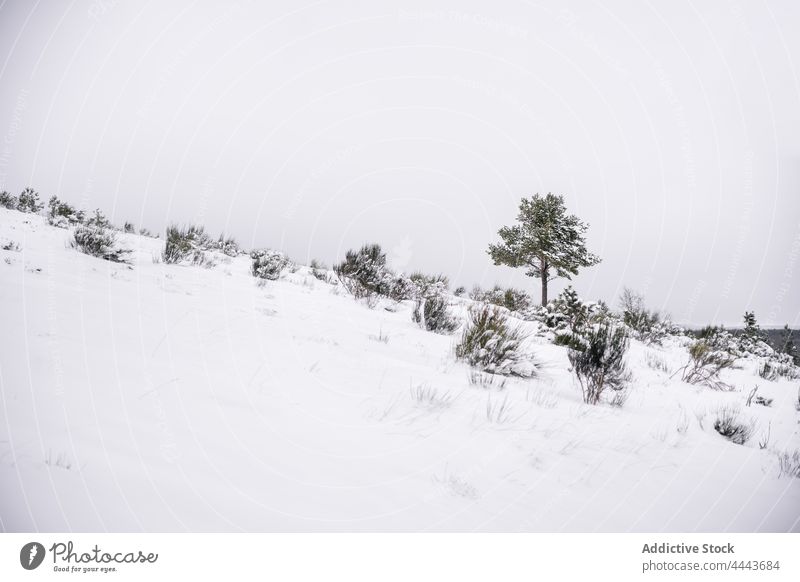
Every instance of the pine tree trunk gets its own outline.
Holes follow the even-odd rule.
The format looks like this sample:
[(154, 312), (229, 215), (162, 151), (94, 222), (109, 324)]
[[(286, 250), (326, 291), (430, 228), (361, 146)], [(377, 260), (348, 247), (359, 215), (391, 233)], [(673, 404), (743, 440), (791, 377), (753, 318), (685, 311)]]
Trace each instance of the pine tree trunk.
[(548, 284), (548, 273), (549, 269), (544, 261), (542, 261), (541, 276), (541, 305), (546, 307), (548, 300), (548, 292), (547, 288)]

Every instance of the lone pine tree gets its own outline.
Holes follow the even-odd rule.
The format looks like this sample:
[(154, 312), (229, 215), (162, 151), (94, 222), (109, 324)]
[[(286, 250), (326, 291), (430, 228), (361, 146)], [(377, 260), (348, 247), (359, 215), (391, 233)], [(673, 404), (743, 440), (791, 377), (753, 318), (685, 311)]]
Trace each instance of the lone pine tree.
[(596, 265), (601, 259), (587, 250), (584, 236), (588, 227), (575, 216), (568, 214), (562, 196), (549, 193), (545, 196), (535, 195), (531, 199), (521, 198), (516, 225), (501, 228), (498, 233), (502, 240), (500, 244), (490, 244), (488, 252), (495, 264), (524, 268), (527, 276), (540, 278), (541, 282), (541, 303), (546, 306), (548, 299), (548, 282), (559, 277), (570, 279), (580, 268)]

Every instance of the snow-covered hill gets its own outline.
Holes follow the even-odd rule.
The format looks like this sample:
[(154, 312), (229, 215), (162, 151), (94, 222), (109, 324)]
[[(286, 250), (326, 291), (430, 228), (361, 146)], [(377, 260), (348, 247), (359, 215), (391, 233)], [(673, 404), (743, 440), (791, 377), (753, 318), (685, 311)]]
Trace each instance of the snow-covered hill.
[[(738, 389), (721, 393), (668, 378), (688, 357), (678, 341), (663, 349), (632, 343), (628, 361), (635, 380), (625, 408), (585, 405), (563, 349), (535, 337), (531, 347), (540, 366), (535, 379), (509, 379), (502, 388), (473, 385), (469, 368), (452, 356), (456, 337), (428, 333), (411, 321), (411, 303), (366, 308), (336, 287), (313, 278), (305, 267), (261, 288), (250, 274), (246, 255), (209, 269), (156, 263), (163, 241), (120, 233), (121, 243), (134, 250), (130, 267), (93, 258), (68, 247), (70, 231), (49, 226), (38, 216), (0, 209), (0, 243), (17, 242), (21, 250), (0, 250), (0, 521), (2, 530), (215, 531), (497, 530), (504, 531), (800, 531), (800, 480), (779, 475), (777, 452), (798, 449), (797, 381), (768, 382), (756, 376), (753, 362), (725, 374)], [(712, 428), (722, 405), (740, 406), (742, 416), (758, 423), (754, 438), (742, 447), (727, 441)], [(773, 405), (745, 407), (746, 395), (755, 384)], [(467, 300), (453, 298), (463, 318)], [(666, 363), (667, 372), (652, 368), (646, 361)], [(768, 447), (758, 447), (768, 431)]]

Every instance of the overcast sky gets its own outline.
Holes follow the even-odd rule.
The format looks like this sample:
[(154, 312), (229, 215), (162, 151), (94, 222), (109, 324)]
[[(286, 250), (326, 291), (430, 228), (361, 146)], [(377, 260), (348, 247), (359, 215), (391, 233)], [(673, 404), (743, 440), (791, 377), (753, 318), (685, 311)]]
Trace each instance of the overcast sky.
[(0, 9), (0, 187), (15, 193), (30, 184), (46, 199), (53, 194), (86, 208), (100, 207), (118, 223), (128, 220), (160, 232), (170, 222), (197, 222), (234, 235), (245, 245), (280, 248), (302, 263), (316, 257), (328, 263), (367, 240), (382, 243), (395, 269), (445, 272), (456, 285), (517, 285), (538, 296), (538, 283), (511, 269), (492, 265), (485, 251), (501, 226), (513, 222), (520, 197), (549, 192), (564, 193), (569, 209), (590, 224), (589, 246), (604, 262), (583, 272), (572, 282), (582, 296), (614, 303), (623, 285), (644, 292), (651, 307), (668, 311), (676, 321), (738, 323), (744, 310), (754, 310), (762, 325), (800, 322), (800, 2), (638, 2), (342, 2), (162, 2), (98, 0), (93, 2), (5, 1)]

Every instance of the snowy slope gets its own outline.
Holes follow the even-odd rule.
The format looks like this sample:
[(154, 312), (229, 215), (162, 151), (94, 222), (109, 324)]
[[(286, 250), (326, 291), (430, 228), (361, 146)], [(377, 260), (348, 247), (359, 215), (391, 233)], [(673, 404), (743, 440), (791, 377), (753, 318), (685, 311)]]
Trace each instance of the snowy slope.
[[(122, 244), (135, 250), (131, 268), (90, 257), (68, 248), (69, 231), (48, 226), (40, 217), (0, 209), (0, 244), (13, 239), (22, 250), (0, 252), (0, 530), (217, 531), (495, 530), (504, 531), (800, 531), (800, 480), (778, 476), (777, 451), (798, 449), (797, 382), (761, 380), (749, 364), (726, 375), (738, 388), (729, 394), (686, 385), (646, 365), (645, 358), (654, 353), (673, 370), (686, 361), (685, 347), (649, 348), (634, 341), (628, 359), (634, 375), (632, 395), (623, 409), (583, 404), (564, 349), (532, 339), (540, 371), (534, 380), (509, 380), (503, 390), (470, 385), (468, 367), (453, 360), (454, 337), (425, 332), (410, 320), (411, 305), (365, 307), (332, 286), (314, 279), (305, 268), (260, 288), (254, 282), (246, 255), (210, 269), (156, 263), (163, 241), (120, 233)], [(755, 437), (743, 447), (730, 443), (712, 429), (716, 409), (729, 402), (759, 423)], [(745, 395), (756, 383), (774, 405), (744, 407)], [(434, 389), (444, 402), (422, 403), (413, 396), (420, 386)], [(757, 440), (770, 427), (769, 448), (760, 451)]]

